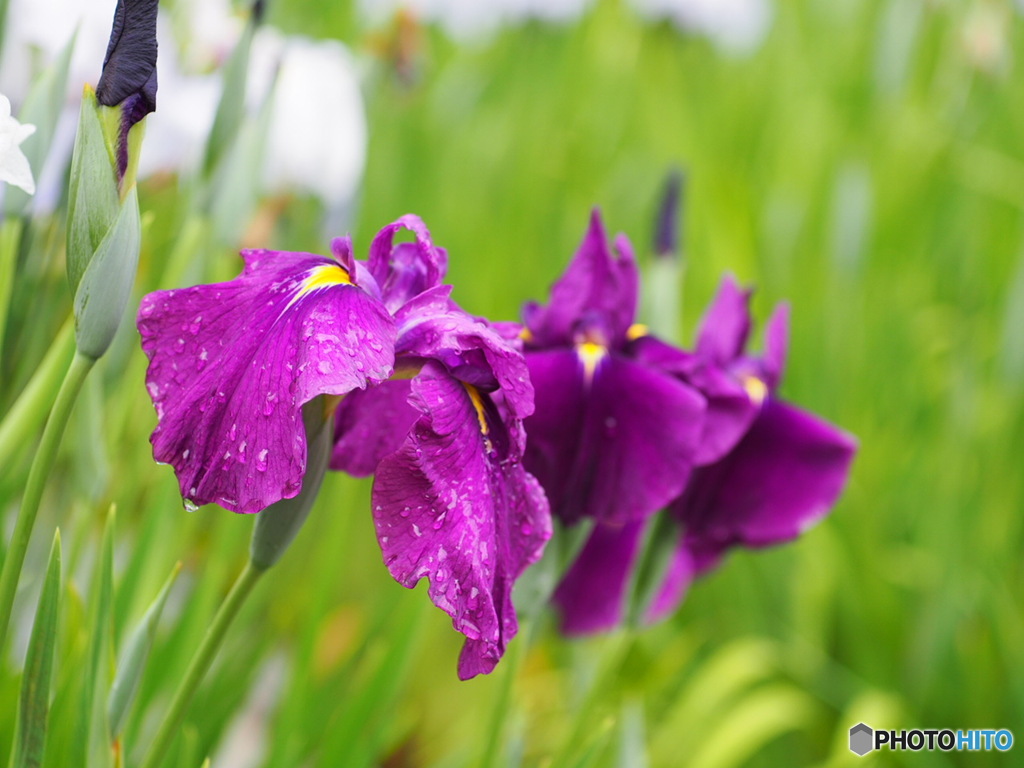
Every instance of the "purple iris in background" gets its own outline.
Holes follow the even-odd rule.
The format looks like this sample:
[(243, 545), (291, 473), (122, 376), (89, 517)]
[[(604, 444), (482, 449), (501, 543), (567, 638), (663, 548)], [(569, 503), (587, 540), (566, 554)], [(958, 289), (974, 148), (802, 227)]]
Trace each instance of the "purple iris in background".
[(786, 309), (780, 310), (769, 325), (765, 357), (749, 357), (744, 350), (751, 330), (748, 297), (728, 278), (702, 325), (695, 353), (672, 347), (633, 323), (639, 281), (628, 243), (621, 237), (617, 240), (618, 258), (611, 256), (596, 214), (582, 248), (552, 291), (551, 305), (526, 307), (526, 356), (537, 391), (535, 413), (526, 423), (529, 439), (526, 463), (548, 492), (553, 510), (565, 524), (593, 517), (593, 529), (553, 595), (568, 634), (611, 629), (623, 620), (645, 532), (655, 512), (664, 507), (682, 526), (682, 537), (664, 582), (647, 615), (659, 618), (677, 605), (693, 577), (713, 566), (730, 545), (762, 546), (791, 539), (830, 508), (843, 488), (855, 443), (840, 430), (774, 399), (786, 352)]
[[(344, 396), (336, 410), (336, 442), (330, 466), (358, 476), (375, 475), (372, 497), (374, 522), (387, 567), (399, 583), (412, 588), (424, 575), (430, 579), (429, 597), (467, 638), (458, 666), (462, 679), (491, 671), (518, 628), (510, 591), (516, 579), (541, 553), (552, 529), (544, 491), (521, 463), (525, 442), (523, 419), (533, 411), (533, 389), (521, 351), (487, 322), (469, 315), (450, 299), (451, 287), (442, 284), (448, 260), (417, 216), (405, 216), (376, 235), (366, 264), (354, 260), (349, 239), (333, 241), (334, 258), (269, 251), (245, 252), (245, 273), (229, 283), (153, 293), (143, 300), (138, 323), (150, 364), (147, 382), (160, 421), (152, 437), (156, 459), (174, 466), (187, 505), (215, 502), (236, 512), (258, 512), (275, 501), (297, 495), (306, 468), (301, 406), (318, 395)], [(411, 231), (414, 242), (393, 243), (400, 229)]]
[(726, 277), (698, 333), (695, 368), (679, 373), (694, 380), (710, 371), (722, 372), (743, 386), (755, 408), (754, 418), (735, 446), (716, 461), (696, 470), (682, 495), (671, 504), (668, 511), (683, 527), (675, 558), (649, 614), (655, 620), (678, 606), (693, 579), (718, 564), (727, 550), (737, 545), (758, 548), (791, 541), (825, 516), (843, 491), (856, 449), (855, 438), (823, 420), (778, 399), (776, 393), (782, 377), (788, 345), (788, 305), (779, 305), (766, 326), (764, 355), (758, 358), (747, 355), (746, 349), (752, 325), (749, 309), (750, 291), (741, 291), (732, 278)]
[(638, 359), (633, 353), (634, 342), (647, 331), (634, 323), (640, 281), (630, 242), (623, 236), (616, 238), (614, 251), (610, 248), (599, 214), (595, 212), (580, 248), (563, 276), (553, 285), (548, 306), (531, 303), (524, 308), (524, 343), (527, 363), (536, 392), (536, 409), (526, 423), (529, 437), (525, 462), (547, 492), (553, 513), (568, 525), (589, 517), (615, 528), (642, 522), (681, 493), (700, 449), (706, 404), (704, 398), (688, 383)]

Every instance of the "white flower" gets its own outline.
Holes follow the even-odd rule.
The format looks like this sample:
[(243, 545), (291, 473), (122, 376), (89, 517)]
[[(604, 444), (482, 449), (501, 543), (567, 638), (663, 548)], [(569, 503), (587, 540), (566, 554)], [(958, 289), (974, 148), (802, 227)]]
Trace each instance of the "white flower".
[(35, 193), (35, 185), (31, 169), (27, 159), (19, 146), (23, 141), (34, 133), (36, 129), (35, 125), (22, 124), (11, 115), (11, 104), (7, 97), (0, 93), (0, 181), (9, 183), (22, 189), (29, 194)]
[(269, 26), (264, 26), (257, 32), (252, 51), (248, 98), (253, 109), (267, 97), (276, 74), (264, 177), (267, 188), (274, 191), (296, 190), (318, 195), (331, 210), (351, 205), (359, 187), (366, 160), (368, 133), (364, 104), (355, 60), (345, 46), (334, 40), (315, 41), (297, 36), (285, 36)]

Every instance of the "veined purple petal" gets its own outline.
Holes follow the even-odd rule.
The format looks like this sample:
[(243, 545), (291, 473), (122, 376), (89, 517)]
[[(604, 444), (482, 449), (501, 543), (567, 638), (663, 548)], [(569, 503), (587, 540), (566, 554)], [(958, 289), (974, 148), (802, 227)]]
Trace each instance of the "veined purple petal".
[(752, 322), (749, 310), (750, 291), (740, 289), (734, 277), (728, 275), (724, 278), (715, 298), (702, 319), (697, 336), (696, 353), (718, 366), (726, 366), (742, 354), (750, 334)]
[[(407, 214), (382, 229), (372, 241), (368, 262), (368, 269), (380, 287), (384, 302), (390, 312), (394, 312), (408, 301), (423, 292), (440, 285), (447, 270), (447, 255), (444, 249), (434, 246), (427, 228), (418, 216)], [(394, 235), (403, 228), (412, 232), (416, 242), (393, 245)]]
[(842, 491), (856, 447), (852, 437), (812, 415), (774, 399), (768, 399), (745, 437), (721, 462), (697, 470), (682, 496), (672, 505), (672, 510), (684, 523), (687, 540), (706, 549), (721, 549), (736, 544), (754, 547), (771, 545), (793, 539), (827, 513)]
[(388, 378), (393, 370), (394, 322), (383, 306), (352, 282), (348, 272), (332, 260), (310, 254), (247, 250), (245, 271), (231, 282), (153, 293), (143, 298), (138, 318), (143, 348), (150, 360), (146, 383), (158, 414), (158, 425), (151, 437), (155, 460), (173, 465), (184, 497), (191, 504), (217, 503), (235, 512), (256, 513), (275, 501), (297, 495), (305, 469), (306, 449), (300, 406), (320, 394), (342, 395)]
[(619, 346), (625, 339), (627, 330), (635, 318), (639, 281), (638, 272), (631, 245), (624, 236), (617, 237), (615, 244), (616, 256), (610, 247), (599, 213), (595, 210), (592, 215), (589, 228), (577, 253), (561, 278), (553, 285), (549, 304), (545, 306), (534, 303), (524, 306), (524, 321), (538, 347), (565, 346), (575, 343), (578, 335), (592, 333), (603, 335), (604, 339), (590, 339), (606, 346)]
[(553, 598), (562, 616), (561, 630), (568, 635), (585, 634), (613, 629), (623, 620), (628, 587), (638, 553), (644, 526), (644, 522), (632, 522), (623, 526), (595, 525), (584, 546), (556, 589)]
[(402, 358), (415, 358), (440, 362), (457, 378), (485, 391), (502, 390), (505, 403), (513, 417), (521, 419), (533, 412), (534, 391), (522, 352), (511, 342), (484, 320), (470, 316), (449, 298), (451, 286), (440, 286), (420, 294), (403, 305), (395, 314), (398, 333), (396, 356)]
[(595, 360), (585, 358), (575, 351), (527, 352), (527, 361), (536, 393), (535, 413), (525, 421), (529, 437), (524, 462), (548, 492), (553, 512), (570, 524), (587, 515), (611, 526), (644, 519), (680, 494), (686, 482), (700, 438), (705, 410), (704, 399), (687, 385), (662, 373), (607, 351)]
[(420, 414), (409, 402), (410, 379), (395, 379), (367, 389), (354, 391), (347, 395), (336, 410), (335, 443), (329, 468), (346, 472), (354, 477), (367, 477), (373, 474), (378, 464), (383, 457), (398, 450)]
[(518, 462), (503, 459), (495, 445), (505, 425), (495, 418), (497, 412), (486, 404), (487, 396), (455, 379), (436, 364), (428, 363), (411, 384), (412, 402), (421, 415), (400, 449), (379, 462), (373, 492), (374, 520), (385, 563), (394, 578), (409, 589), (425, 576), (431, 581), (428, 592), (432, 601), (453, 618), (453, 626), (467, 638), (459, 662), (459, 675), (463, 680), (492, 670), (519, 627), (510, 595), (516, 578), (539, 557), (551, 532), (549, 509), (542, 489)]

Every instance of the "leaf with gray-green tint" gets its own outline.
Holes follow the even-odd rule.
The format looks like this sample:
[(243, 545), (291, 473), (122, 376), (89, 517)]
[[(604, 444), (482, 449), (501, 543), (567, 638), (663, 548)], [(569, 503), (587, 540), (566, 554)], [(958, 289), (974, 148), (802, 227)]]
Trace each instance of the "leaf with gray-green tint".
[(42, 764), (49, 708), (50, 685), (57, 635), (61, 582), (61, 551), (59, 528), (55, 535), (27, 652), (20, 697), (16, 734), (12, 752), (11, 763), (12, 768), (36, 768)]
[(108, 706), (110, 737), (112, 741), (119, 736), (126, 714), (138, 689), (156, 634), (159, 620), (171, 589), (181, 569), (180, 561), (175, 566), (160, 592), (155, 599), (132, 634), (123, 650), (110, 694)]
[(112, 223), (124, 213), (117, 187), (116, 164), (105, 139), (94, 92), (86, 86), (83, 97), (71, 165), (68, 199), (66, 247), (67, 251), (67, 272), (72, 291), (77, 294), (79, 283), (90, 264), (96, 250), (107, 235)]
[(250, 54), (256, 23), (248, 23), (245, 28), (240, 39), (224, 68), (223, 89), (206, 148), (203, 164), (203, 175), (210, 176), (225, 155), (235, 143), (245, 114), (245, 97), (247, 85)]
[(118, 216), (97, 249), (79, 283), (74, 298), (74, 310), (76, 321), (76, 341), (79, 351), (93, 359), (101, 357), (109, 346), (122, 320), (133, 287), (141, 242), (140, 220), (136, 187), (132, 187), (126, 195)]

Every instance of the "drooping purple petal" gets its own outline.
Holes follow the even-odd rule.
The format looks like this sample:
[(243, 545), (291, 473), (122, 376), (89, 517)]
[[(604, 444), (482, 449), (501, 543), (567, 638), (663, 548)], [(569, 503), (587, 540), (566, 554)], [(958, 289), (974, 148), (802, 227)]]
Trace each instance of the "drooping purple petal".
[(631, 245), (625, 237), (619, 236), (615, 242), (616, 255), (610, 247), (599, 213), (595, 210), (592, 215), (589, 228), (577, 253), (563, 275), (552, 287), (549, 305), (527, 304), (524, 310), (524, 321), (538, 347), (570, 345), (575, 342), (582, 326), (603, 335), (603, 345), (618, 346), (625, 338), (627, 330), (635, 318), (639, 283), (638, 272)]
[(191, 504), (217, 503), (235, 512), (254, 513), (279, 500), (297, 495), (305, 468), (305, 440), (300, 406), (320, 394), (341, 395), (388, 378), (393, 370), (394, 322), (381, 304), (363, 291), (335, 261), (309, 254), (248, 250), (244, 272), (231, 282), (153, 293), (143, 298), (138, 318), (143, 348), (150, 360), (146, 383), (157, 411), (158, 424), (151, 438), (155, 460), (173, 465), (184, 497)]
[(794, 538), (827, 513), (840, 494), (845, 483), (856, 446), (852, 437), (817, 417), (771, 398), (765, 402), (759, 415), (746, 435), (731, 453), (718, 463), (696, 470), (683, 495), (672, 505), (672, 510), (685, 524), (687, 540), (698, 543), (704, 548), (722, 548), (736, 544), (757, 547), (780, 543)]
[(689, 543), (684, 539), (677, 549), (664, 580), (645, 616), (645, 620), (652, 623), (660, 620), (674, 611), (681, 603), (694, 579), (715, 567), (721, 561), (722, 552), (719, 548), (703, 549), (697, 543)]
[(577, 635), (609, 630), (620, 624), (624, 616), (626, 598), (644, 527), (644, 522), (632, 522), (623, 526), (595, 525), (584, 546), (556, 589), (553, 599), (562, 616), (561, 630), (568, 635)]
[(398, 333), (396, 356), (405, 359), (409, 358), (439, 361), (457, 378), (486, 391), (501, 389), (506, 404), (514, 418), (522, 419), (533, 412), (534, 391), (523, 356), (515, 343), (508, 340), (484, 320), (471, 316), (449, 299), (451, 286), (440, 286), (420, 294), (403, 305), (395, 314)]
[(367, 389), (350, 392), (336, 409), (335, 443), (329, 468), (346, 472), (354, 477), (367, 477), (373, 474), (378, 464), (383, 457), (399, 449), (420, 413), (409, 403), (410, 379), (395, 379)]
[(612, 526), (644, 519), (680, 494), (686, 482), (701, 436), (705, 407), (703, 398), (683, 382), (613, 353), (605, 353), (595, 364), (574, 351), (527, 352), (527, 361), (536, 393), (535, 413), (525, 422), (529, 437), (524, 462), (548, 492), (553, 512), (570, 524), (587, 515)]
[[(381, 289), (384, 302), (390, 312), (394, 312), (406, 302), (425, 291), (440, 285), (447, 270), (447, 255), (444, 249), (434, 246), (427, 228), (418, 216), (407, 214), (382, 229), (375, 237), (370, 248), (368, 268)], [(415, 243), (393, 244), (395, 234), (405, 228), (414, 234)]]
[(718, 293), (702, 319), (697, 336), (696, 353), (718, 366), (727, 366), (742, 354), (750, 334), (752, 322), (749, 310), (750, 291), (740, 289), (734, 277), (726, 275), (721, 284)]
[(492, 670), (519, 627), (510, 596), (515, 579), (540, 555), (551, 531), (549, 511), (542, 489), (520, 464), (501, 456), (496, 433), (505, 428), (485, 400), (487, 396), (453, 378), (437, 364), (429, 363), (412, 382), (412, 402), (421, 415), (401, 448), (380, 461), (373, 489), (374, 522), (386, 565), (396, 581), (411, 589), (424, 575), (430, 579), (429, 594), (432, 601), (453, 618), (453, 626), (467, 638), (459, 662), (459, 675), (463, 680)]

